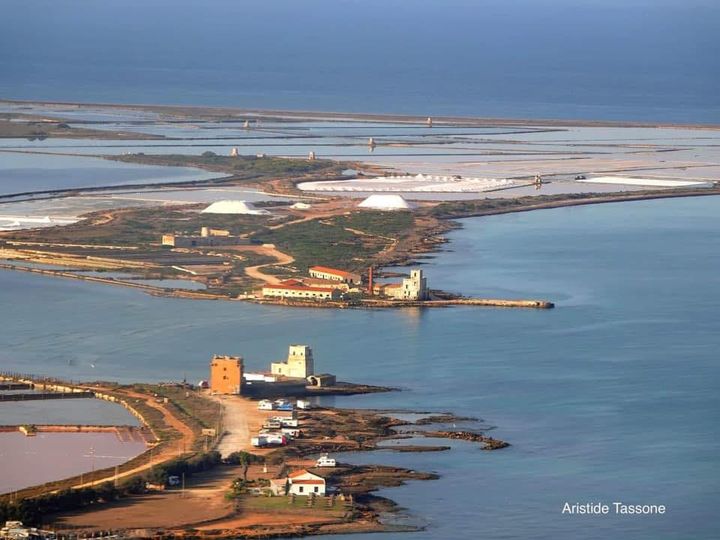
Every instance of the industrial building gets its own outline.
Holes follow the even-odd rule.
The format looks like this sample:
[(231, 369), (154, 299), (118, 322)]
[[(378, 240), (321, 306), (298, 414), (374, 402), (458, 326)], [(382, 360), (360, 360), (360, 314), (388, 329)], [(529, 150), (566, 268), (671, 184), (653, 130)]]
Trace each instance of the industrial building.
[(321, 266), (314, 266), (309, 268), (309, 275), (312, 277), (324, 280), (335, 281), (355, 285), (362, 283), (360, 274), (349, 272), (342, 270)]
[(210, 380), (209, 384), (211, 392), (217, 394), (241, 394), (243, 382), (243, 361), (242, 357), (234, 356), (214, 355), (210, 365)]
[(342, 296), (342, 292), (338, 289), (331, 289), (319, 287), (313, 287), (301, 285), (286, 285), (278, 284), (276, 285), (265, 285), (262, 290), (263, 297), (289, 298), (293, 299), (316, 300), (341, 300)]
[(422, 300), (427, 300), (429, 297), (429, 291), (427, 285), (427, 278), (423, 276), (423, 271), (419, 269), (411, 271), (409, 278), (403, 279), (402, 283), (380, 284), (374, 287), (374, 292), (376, 291), (383, 295), (396, 300), (409, 300), (413, 301)]
[(202, 226), (200, 235), (190, 235), (168, 234), (162, 236), (162, 245), (173, 247), (198, 247), (217, 246), (240, 245), (247, 245), (251, 243), (249, 239), (231, 235), (229, 231), (222, 229), (216, 229)]
[(284, 362), (275, 362), (271, 363), (271, 374), (294, 378), (300, 378), (305, 379), (314, 374), (314, 361), (311, 347), (304, 345), (290, 345), (287, 360)]
[(351, 285), (341, 282), (308, 277), (302, 277), (298, 278), (291, 278), (283, 280), (278, 285), (288, 286), (313, 287), (325, 289), (337, 289), (343, 292), (349, 292), (351, 289)]

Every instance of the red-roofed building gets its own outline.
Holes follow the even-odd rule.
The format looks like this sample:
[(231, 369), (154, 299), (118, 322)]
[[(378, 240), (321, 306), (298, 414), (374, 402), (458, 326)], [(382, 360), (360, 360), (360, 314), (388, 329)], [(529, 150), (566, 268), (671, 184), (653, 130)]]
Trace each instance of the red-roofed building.
[(337, 281), (355, 285), (361, 283), (361, 277), (359, 274), (337, 269), (321, 266), (314, 266), (309, 268), (309, 275), (312, 277), (325, 280)]
[(332, 289), (317, 287), (312, 287), (301, 285), (290, 285), (279, 284), (275, 285), (267, 285), (262, 288), (263, 297), (287, 298), (309, 300), (340, 300), (342, 295), (340, 289)]
[(275, 495), (285, 495), (286, 488), (288, 490), (287, 494), (293, 494), (301, 496), (308, 496), (313, 494), (318, 496), (325, 495), (326, 491), (326, 483), (325, 479), (304, 469), (289, 473), (286, 478), (274, 479), (270, 481), (270, 487)]

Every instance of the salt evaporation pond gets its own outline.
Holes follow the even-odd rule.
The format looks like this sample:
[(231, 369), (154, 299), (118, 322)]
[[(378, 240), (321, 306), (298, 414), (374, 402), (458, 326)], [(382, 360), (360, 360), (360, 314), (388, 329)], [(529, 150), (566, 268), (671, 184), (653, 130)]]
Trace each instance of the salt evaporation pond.
[(221, 175), (190, 168), (176, 167), (165, 167), (131, 164), (89, 157), (8, 152), (1, 152), (0, 157), (0, 195), (62, 189), (168, 182), (181, 182), (210, 179)]
[[(136, 440), (121, 440), (116, 433), (95, 432), (87, 433), (51, 433), (41, 432), (34, 436), (28, 437), (19, 432), (2, 432), (0, 436), (0, 494), (30, 486), (60, 479), (120, 464), (145, 451), (146, 443)], [(4, 402), (0, 403), (0, 425), (75, 425), (140, 426), (139, 421), (121, 406), (100, 399), (68, 399), (64, 400), (44, 400)]]
[(139, 189), (135, 191), (101, 191), (79, 196), (63, 197), (44, 200), (25, 200), (3, 203), (0, 207), (0, 231), (54, 226), (65, 223), (75, 223), (84, 214), (97, 211), (119, 208), (208, 203), (230, 197), (237, 197), (249, 202), (272, 201), (287, 201), (288, 197), (279, 197), (255, 191), (227, 187), (225, 188), (209, 188), (181, 190), (165, 189)]
[(146, 447), (145, 442), (133, 441), (121, 441), (115, 433), (94, 432), (88, 433), (39, 433), (34, 436), (28, 437), (19, 432), (0, 433), (0, 461), (3, 465), (0, 477), (0, 493), (6, 493), (27, 487), (110, 467), (121, 464), (142, 453)]
[[(63, 400), (39, 400), (4, 402), (0, 402), (0, 425), (13, 425), (32, 424), (55, 425), (67, 424), (72, 425), (121, 425), (140, 426), (139, 421), (125, 409), (122, 406), (98, 399), (67, 399)], [(69, 365), (75, 365), (76, 361), (70, 360)]]

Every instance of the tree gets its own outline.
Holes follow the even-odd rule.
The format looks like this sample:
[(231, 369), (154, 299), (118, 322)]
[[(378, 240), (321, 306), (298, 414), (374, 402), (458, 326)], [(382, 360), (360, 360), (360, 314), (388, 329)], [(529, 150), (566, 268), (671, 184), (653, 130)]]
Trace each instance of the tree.
[(243, 468), (243, 478), (246, 483), (247, 481), (247, 477), (249, 466), (248, 454), (245, 452), (243, 452), (240, 457), (240, 462)]

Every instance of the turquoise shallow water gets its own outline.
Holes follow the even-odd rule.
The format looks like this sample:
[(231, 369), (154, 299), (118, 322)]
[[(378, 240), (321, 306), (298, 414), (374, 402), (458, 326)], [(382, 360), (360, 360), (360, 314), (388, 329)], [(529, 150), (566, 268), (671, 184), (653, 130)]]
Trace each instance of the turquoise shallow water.
[[(227, 303), (154, 298), (132, 290), (4, 272), (0, 273), (2, 346), (0, 365), (5, 369), (47, 373), (64, 377), (133, 380), (201, 379), (212, 353), (243, 354), (252, 369), (284, 355), (288, 343), (309, 343), (315, 348), (317, 366), (347, 379), (401, 386), (404, 392), (330, 400), (336, 405), (424, 409), (479, 416), (514, 446), (491, 454), (460, 442), (444, 454), (365, 454), (353, 460), (395, 463), (442, 474), (439, 481), (412, 484), (384, 492), (428, 524), (428, 531), (398, 538), (548, 538), (717, 539), (720, 535), (715, 513), (720, 500), (718, 456), (720, 449), (717, 338), (720, 333), (720, 233), (717, 227), (720, 197), (710, 197), (578, 207), (466, 220), (463, 229), (452, 233), (448, 250), (424, 267), (433, 286), (476, 295), (551, 298), (558, 309), (546, 311), (461, 308), (429, 310), (371, 311), (292, 310)], [(562, 516), (562, 503), (597, 501), (666, 504), (669, 513), (653, 517)]]

